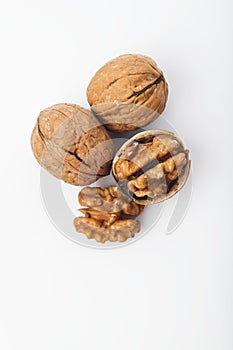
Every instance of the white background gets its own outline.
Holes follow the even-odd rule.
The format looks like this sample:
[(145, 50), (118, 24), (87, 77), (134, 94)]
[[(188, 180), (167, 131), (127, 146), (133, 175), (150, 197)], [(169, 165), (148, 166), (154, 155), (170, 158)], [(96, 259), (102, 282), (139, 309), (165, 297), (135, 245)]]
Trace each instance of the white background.
[[(212, 0), (115, 1), (19, 1), (1, 1), (0, 20), (1, 155), (0, 307), (0, 350), (93, 350), (142, 350), (147, 349), (170, 350), (231, 350), (233, 346), (233, 266), (232, 247), (233, 243), (230, 195), (232, 195), (232, 57), (232, 2)], [(88, 249), (73, 243), (57, 232), (50, 222), (42, 206), (39, 183), (39, 167), (33, 157), (30, 147), (30, 134), (39, 111), (57, 102), (74, 102), (87, 107), (85, 90), (92, 75), (105, 61), (127, 52), (151, 55), (164, 71), (170, 87), (169, 101), (164, 115), (186, 139), (186, 144), (191, 150), (194, 186), (191, 205), (183, 223), (172, 235), (167, 236), (155, 230), (140, 240), (122, 249), (106, 251)]]

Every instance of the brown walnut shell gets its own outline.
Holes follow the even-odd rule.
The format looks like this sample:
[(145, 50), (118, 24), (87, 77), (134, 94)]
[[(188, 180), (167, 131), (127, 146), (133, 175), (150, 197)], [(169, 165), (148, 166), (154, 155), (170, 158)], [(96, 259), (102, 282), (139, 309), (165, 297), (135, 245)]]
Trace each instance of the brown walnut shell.
[(171, 132), (160, 130), (151, 130), (139, 133), (126, 142), (117, 153), (113, 161), (112, 169), (113, 175), (121, 190), (137, 203), (143, 205), (159, 203), (171, 197), (179, 191), (185, 183), (188, 177), (190, 168), (189, 151), (185, 149), (183, 144), (180, 139)]
[(137, 54), (127, 54), (118, 57), (106, 63), (103, 67), (99, 69), (90, 82), (87, 89), (87, 99), (94, 113), (99, 117), (109, 130), (118, 132), (131, 130), (135, 130), (155, 120), (163, 111), (165, 107), (168, 95), (168, 85), (162, 72), (154, 61), (149, 57)]
[(75, 185), (85, 185), (93, 183), (99, 178), (109, 174), (113, 153), (113, 143), (105, 128), (101, 126), (92, 112), (74, 104), (61, 103), (48, 108), (42, 111), (39, 115), (31, 136), (31, 146), (35, 157), (41, 166), (54, 176), (68, 183)]

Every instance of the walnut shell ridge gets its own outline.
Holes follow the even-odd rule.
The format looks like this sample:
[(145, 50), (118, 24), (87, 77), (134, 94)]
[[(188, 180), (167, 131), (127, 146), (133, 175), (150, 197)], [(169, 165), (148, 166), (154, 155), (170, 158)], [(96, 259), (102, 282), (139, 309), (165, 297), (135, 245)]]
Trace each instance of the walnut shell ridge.
[(118, 132), (131, 130), (135, 130), (146, 125), (156, 119), (163, 111), (165, 107), (168, 95), (168, 86), (162, 71), (158, 67), (156, 63), (149, 57), (137, 54), (126, 54), (118, 57), (106, 63), (103, 67), (99, 69), (89, 83), (87, 90), (87, 98), (93, 112), (99, 117), (109, 130)]
[(75, 185), (87, 185), (93, 183), (99, 178), (109, 174), (111, 162), (113, 157), (113, 144), (106, 130), (99, 122), (92, 112), (74, 104), (60, 103), (41, 111), (39, 115), (31, 136), (31, 146), (35, 157), (41, 166), (54, 176), (68, 183)]

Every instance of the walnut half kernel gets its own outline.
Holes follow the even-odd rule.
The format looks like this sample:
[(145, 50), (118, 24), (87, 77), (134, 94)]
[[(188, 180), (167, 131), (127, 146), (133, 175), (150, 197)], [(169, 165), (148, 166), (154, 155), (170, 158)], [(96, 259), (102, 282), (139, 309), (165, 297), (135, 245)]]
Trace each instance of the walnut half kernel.
[(86, 187), (81, 190), (78, 196), (79, 202), (82, 205), (87, 207), (79, 210), (79, 211), (86, 216), (74, 218), (74, 225), (77, 231), (77, 232), (84, 233), (89, 239), (93, 238), (98, 242), (103, 243), (107, 241), (115, 242), (116, 241), (123, 242), (129, 238), (134, 237), (134, 235), (140, 231), (140, 223), (133, 218), (141, 213), (144, 207), (133, 202), (120, 192), (117, 186), (110, 186), (104, 189), (97, 187)]
[(158, 203), (169, 198), (179, 191), (183, 186), (188, 178), (190, 166), (189, 151), (185, 149), (183, 144), (180, 139), (171, 132), (160, 130), (152, 130), (140, 133), (136, 135), (124, 144), (117, 153), (113, 162), (113, 166), (112, 170), (115, 178), (122, 191), (137, 203), (144, 205)]

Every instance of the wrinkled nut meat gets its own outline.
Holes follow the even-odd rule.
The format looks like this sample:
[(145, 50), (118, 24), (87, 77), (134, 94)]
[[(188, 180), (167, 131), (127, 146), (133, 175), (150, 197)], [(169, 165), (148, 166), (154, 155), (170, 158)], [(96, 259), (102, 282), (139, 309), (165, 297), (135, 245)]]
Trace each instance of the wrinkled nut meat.
[(154, 61), (150, 58), (146, 56), (134, 54), (127, 54), (118, 57), (108, 62), (101, 68), (97, 72), (92, 79), (87, 89), (87, 99), (94, 113), (99, 117), (109, 130), (118, 132), (132, 130), (142, 127), (156, 119), (163, 111), (165, 107), (168, 95), (168, 86), (163, 74)]
[(181, 141), (171, 132), (159, 130), (152, 130), (139, 133), (126, 142), (117, 153), (114, 159), (112, 168), (113, 174), (121, 190), (137, 203), (145, 205), (157, 203), (169, 198), (179, 191), (185, 183), (188, 177), (190, 166), (189, 151), (185, 149)]
[(112, 242), (118, 241), (123, 242), (140, 231), (140, 223), (132, 218), (128, 218), (128, 216), (138, 216), (142, 211), (144, 207), (133, 202), (126, 196), (122, 194), (116, 186), (110, 186), (104, 189), (97, 187), (87, 187), (82, 189), (78, 195), (79, 203), (87, 207), (85, 208), (78, 210), (86, 216), (82, 217), (78, 217), (74, 219), (74, 225), (77, 231), (77, 232), (84, 233), (89, 239), (93, 238), (98, 242), (104, 243), (108, 240)]
[(113, 213), (120, 212), (126, 215), (134, 216), (138, 216), (143, 210), (144, 206), (138, 204), (132, 201), (130, 198), (123, 194), (117, 186), (109, 186), (104, 189), (97, 187), (86, 187), (81, 190), (78, 195), (78, 200), (81, 205), (84, 206), (90, 207), (99, 211), (104, 212)]
[(56, 177), (74, 185), (87, 185), (93, 183), (99, 178), (108, 175), (113, 155), (113, 146), (112, 141), (105, 128), (100, 125), (93, 113), (77, 105), (64, 103), (55, 105), (44, 110), (40, 113), (32, 133), (31, 140), (31, 144), (33, 152), (39, 164)]

